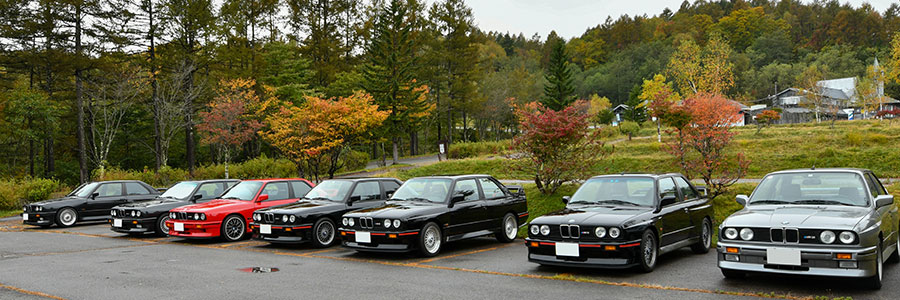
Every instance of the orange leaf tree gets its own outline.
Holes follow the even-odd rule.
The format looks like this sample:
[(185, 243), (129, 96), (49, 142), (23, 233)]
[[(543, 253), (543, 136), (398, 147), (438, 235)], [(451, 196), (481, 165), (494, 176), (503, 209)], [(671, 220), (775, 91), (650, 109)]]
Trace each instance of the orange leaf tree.
[(362, 138), (369, 136), (371, 131), (381, 125), (391, 112), (378, 109), (370, 95), (358, 92), (351, 96), (334, 99), (323, 99), (316, 97), (307, 97), (305, 103), (299, 106), (289, 105), (265, 119), (269, 129), (261, 133), (263, 138), (296, 164), (300, 173), (312, 175), (318, 181), (319, 175), (327, 173), (331, 179), (340, 167), (339, 159), (346, 147)]
[(199, 113), (201, 121), (196, 128), (204, 134), (201, 142), (216, 147), (220, 159), (225, 165), (225, 177), (229, 176), (228, 167), (231, 157), (231, 152), (252, 139), (256, 131), (263, 127), (261, 123), (253, 118), (254, 114), (247, 108), (258, 103), (259, 99), (253, 88), (255, 81), (246, 79), (222, 80), (215, 97), (207, 106), (208, 110)]
[(765, 110), (756, 115), (757, 131), (757, 135), (761, 130), (762, 128), (767, 126), (776, 121), (781, 119), (781, 116), (778, 111), (772, 110)]

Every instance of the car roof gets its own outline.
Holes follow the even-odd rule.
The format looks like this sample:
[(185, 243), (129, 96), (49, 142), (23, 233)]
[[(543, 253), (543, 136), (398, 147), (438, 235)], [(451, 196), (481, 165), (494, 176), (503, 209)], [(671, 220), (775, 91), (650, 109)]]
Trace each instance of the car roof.
[(122, 183), (133, 182), (146, 183), (140, 180), (108, 180), (106, 181), (98, 181), (86, 182), (89, 183)]
[(182, 182), (192, 182), (199, 183), (218, 182), (238, 182), (242, 180), (236, 179), (206, 179), (204, 180), (189, 180), (179, 181)]
[(263, 182), (282, 181), (303, 181), (310, 182), (306, 179), (302, 178), (268, 178), (266, 179), (251, 179), (241, 180), (244, 181), (256, 181)]
[(658, 178), (672, 176), (684, 176), (679, 173), (661, 173), (657, 174), (653, 173), (627, 173), (623, 172), (618, 174), (612, 174), (600, 175), (592, 177), (593, 178), (621, 177), (643, 177)]
[(342, 177), (344, 178), (325, 179), (321, 181), (334, 180), (357, 181), (370, 180), (384, 180), (386, 181), (388, 180), (395, 181), (393, 180), (400, 181), (399, 179), (387, 177)]
[(455, 174), (453, 175), (436, 175), (426, 176), (414, 177), (417, 178), (432, 178), (449, 179), (453, 180), (469, 178), (476, 177), (492, 177), (491, 175), (483, 174)]
[(821, 173), (830, 172), (840, 172), (857, 173), (861, 173), (872, 172), (868, 169), (856, 168), (810, 168), (808, 169), (795, 169), (783, 170), (770, 173), (768, 175), (776, 174), (793, 173), (804, 173), (817, 172)]

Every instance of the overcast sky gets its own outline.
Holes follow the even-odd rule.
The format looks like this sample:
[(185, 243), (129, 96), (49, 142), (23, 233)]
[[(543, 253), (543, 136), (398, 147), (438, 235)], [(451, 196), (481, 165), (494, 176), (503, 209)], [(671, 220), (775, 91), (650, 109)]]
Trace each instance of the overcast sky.
[[(609, 15), (616, 19), (623, 14), (634, 15), (656, 15), (663, 11), (666, 6), (675, 12), (684, 0), (465, 0), (472, 9), (479, 28), (485, 31), (494, 31), (516, 33), (524, 33), (527, 38), (537, 32), (544, 39), (551, 30), (556, 30), (559, 35), (568, 39), (583, 34), (587, 28), (603, 23)], [(847, 2), (856, 7), (865, 2), (869, 3), (880, 12), (884, 12), (895, 0), (840, 0), (842, 4)]]

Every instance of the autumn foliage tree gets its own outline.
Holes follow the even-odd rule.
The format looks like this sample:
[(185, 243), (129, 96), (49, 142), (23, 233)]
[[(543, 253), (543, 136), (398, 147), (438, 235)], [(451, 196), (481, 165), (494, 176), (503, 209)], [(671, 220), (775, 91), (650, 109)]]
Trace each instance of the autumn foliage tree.
[(331, 179), (341, 166), (339, 160), (345, 149), (351, 144), (369, 136), (371, 131), (382, 124), (392, 112), (380, 110), (370, 95), (358, 92), (351, 96), (334, 99), (324, 99), (316, 97), (307, 97), (306, 102), (300, 106), (290, 105), (284, 107), (277, 113), (266, 119), (269, 129), (261, 133), (262, 137), (297, 165), (298, 170), (301, 174), (309, 174), (319, 181), (319, 175), (327, 173)]
[(761, 130), (763, 128), (768, 126), (776, 121), (781, 119), (781, 115), (777, 111), (773, 110), (765, 110), (756, 115), (757, 130), (756, 133), (758, 134)]
[(262, 127), (261, 123), (253, 118), (254, 114), (247, 108), (260, 101), (253, 88), (255, 81), (246, 79), (233, 79), (221, 81), (215, 97), (207, 106), (208, 110), (199, 113), (201, 121), (196, 128), (204, 134), (201, 142), (215, 147), (218, 153), (219, 159), (224, 162), (226, 179), (229, 177), (228, 164), (231, 159), (232, 151), (252, 139), (256, 131)]
[(514, 163), (514, 168), (534, 175), (534, 179), (538, 189), (545, 194), (553, 194), (563, 183), (584, 179), (590, 176), (590, 169), (610, 153), (610, 149), (605, 148), (600, 140), (600, 130), (589, 131), (589, 115), (585, 113), (587, 104), (583, 101), (578, 101), (557, 111), (535, 102), (516, 108), (515, 112), (519, 120), (520, 134), (514, 138), (512, 143)]
[(709, 189), (709, 196), (713, 198), (726, 192), (728, 188), (745, 174), (749, 165), (749, 160), (745, 159), (743, 153), (731, 154), (726, 149), (732, 141), (735, 134), (731, 129), (734, 123), (740, 120), (740, 107), (735, 103), (719, 95), (700, 93), (686, 99), (680, 104), (673, 105), (667, 108), (663, 121), (674, 129), (669, 132), (674, 134), (674, 138), (667, 141), (664, 149), (679, 160), (680, 167), (689, 178), (697, 177), (701, 178)]

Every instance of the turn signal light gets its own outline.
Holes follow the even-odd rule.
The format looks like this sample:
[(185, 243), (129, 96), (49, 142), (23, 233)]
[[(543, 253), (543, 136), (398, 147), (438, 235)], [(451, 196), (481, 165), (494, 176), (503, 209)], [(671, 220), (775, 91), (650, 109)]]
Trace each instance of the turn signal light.
[(292, 228), (288, 227), (287, 228), (286, 226), (285, 231), (292, 231)]
[(539, 245), (539, 243), (537, 242), (530, 242), (530, 246), (533, 247), (538, 247)]
[(848, 253), (838, 253), (837, 255), (836, 253), (836, 258), (839, 259), (852, 259), (852, 255)]
[(395, 234), (389, 234), (389, 236), (387, 237), (392, 238), (397, 238), (397, 235)]
[(729, 253), (739, 253), (739, 249), (735, 247), (726, 247), (726, 252)]
[(604, 246), (604, 250), (611, 251), (612, 251), (616, 250), (616, 246), (610, 245), (606, 245), (608, 246)]
[(138, 222), (137, 221), (133, 221), (133, 224), (138, 224)]
[(202, 228), (202, 225), (196, 225), (196, 228)]
[(346, 236), (346, 232), (342, 231), (341, 234), (342, 236)]

